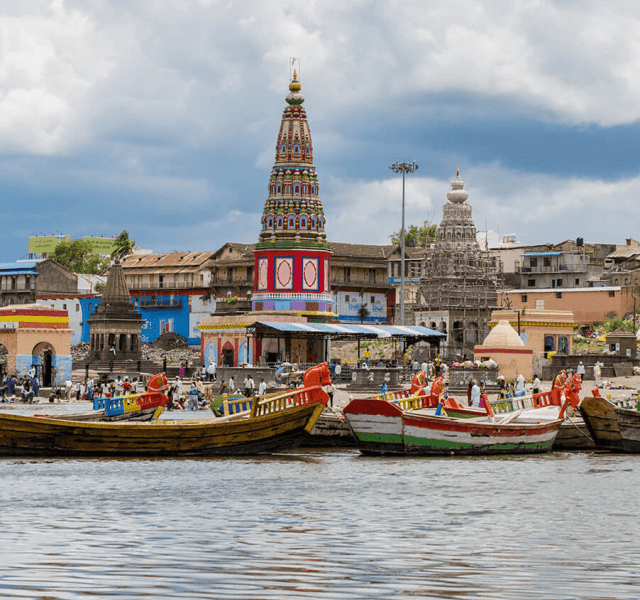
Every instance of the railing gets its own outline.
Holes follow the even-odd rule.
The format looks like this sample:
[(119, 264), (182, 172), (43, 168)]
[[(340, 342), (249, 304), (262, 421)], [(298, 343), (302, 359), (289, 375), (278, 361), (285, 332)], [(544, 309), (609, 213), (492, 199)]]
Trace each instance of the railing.
[(572, 273), (577, 273), (586, 272), (586, 264), (577, 264), (575, 265), (542, 266), (518, 266), (515, 270), (516, 272), (537, 274), (542, 273), (561, 273), (565, 272)]
[(127, 285), (130, 291), (135, 290), (160, 290), (183, 289), (202, 288), (207, 287), (204, 283), (184, 282), (184, 281), (171, 284), (165, 280), (162, 284), (158, 283), (144, 282), (139, 283), (131, 282), (127, 279)]

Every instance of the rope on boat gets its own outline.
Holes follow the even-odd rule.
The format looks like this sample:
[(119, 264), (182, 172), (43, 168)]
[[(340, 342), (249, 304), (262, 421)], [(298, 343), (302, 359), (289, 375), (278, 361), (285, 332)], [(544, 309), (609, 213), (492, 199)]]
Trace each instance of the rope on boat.
[(567, 415), (566, 418), (578, 431), (583, 436), (590, 441), (592, 441), (590, 436), (582, 431), (576, 422), (573, 421), (571, 416)]

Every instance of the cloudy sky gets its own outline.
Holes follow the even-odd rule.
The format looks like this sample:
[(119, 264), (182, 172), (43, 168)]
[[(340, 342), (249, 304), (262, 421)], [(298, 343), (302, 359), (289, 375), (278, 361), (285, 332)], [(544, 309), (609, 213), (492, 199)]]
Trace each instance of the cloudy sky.
[(289, 76), (289, 57), (301, 58), (301, 82), (311, 129), (330, 241), (385, 244), (400, 224), (401, 177), (387, 168), (394, 160), (419, 162), (419, 169), (407, 181), (407, 223), (440, 220), (450, 181), (460, 167), (477, 226), (516, 234), (523, 243), (546, 243), (581, 236), (590, 241), (624, 243), (625, 237), (638, 237), (640, 174), (640, 6), (627, 1), (463, 0), (434, 1), (316, 0), (293, 2), (270, 0), (135, 0), (0, 0), (0, 208), (3, 232), (0, 262), (24, 258), (31, 234), (115, 235), (125, 228), (140, 247), (160, 252), (214, 250), (227, 241), (256, 242)]

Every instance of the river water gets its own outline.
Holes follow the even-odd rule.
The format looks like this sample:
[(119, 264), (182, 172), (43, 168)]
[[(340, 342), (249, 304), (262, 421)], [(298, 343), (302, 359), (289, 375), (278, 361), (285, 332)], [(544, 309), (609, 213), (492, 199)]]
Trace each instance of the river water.
[(59, 599), (115, 598), (120, 599), (300, 598), (353, 599), (364, 598), (585, 599), (637, 599), (640, 595), (640, 560), (637, 463), (640, 457), (592, 453), (559, 453), (526, 457), (488, 458), (364, 458), (353, 450), (302, 450), (254, 458), (177, 459), (127, 459), (1, 458), (0, 598)]

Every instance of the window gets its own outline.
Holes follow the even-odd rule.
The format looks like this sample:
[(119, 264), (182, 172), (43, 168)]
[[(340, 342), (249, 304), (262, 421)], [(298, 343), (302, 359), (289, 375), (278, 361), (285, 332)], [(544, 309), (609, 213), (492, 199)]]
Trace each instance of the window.
[(581, 279), (577, 278), (575, 280), (575, 286), (579, 286), (580, 284), (580, 280)]
[(527, 285), (529, 286), (527, 287), (535, 287), (535, 283), (536, 283), (535, 279), (528, 279)]
[(375, 298), (376, 297), (372, 296), (370, 298), (370, 303), (373, 305), (375, 302)]
[(557, 279), (556, 282), (556, 287), (562, 287), (563, 284), (563, 280), (561, 279)]
[(376, 273), (375, 269), (370, 269), (369, 272), (369, 282), (371, 283), (375, 283), (376, 281)]
[(615, 297), (615, 291), (613, 290), (611, 291), (609, 291), (609, 297)]
[(551, 267), (551, 260), (549, 257), (545, 257), (543, 260), (543, 266), (546, 267)]
[(80, 305), (78, 304), (76, 304), (75, 307), (76, 312), (79, 312), (80, 308)]
[(527, 296), (528, 295), (524, 294), (522, 295), (521, 296), (521, 300), (523, 303), (527, 302)]
[(345, 302), (349, 302), (350, 300), (350, 296), (349, 294), (345, 294)]
[(537, 299), (535, 302), (535, 308), (538, 310), (544, 310), (545, 306), (545, 302), (544, 299)]
[(556, 298), (561, 299), (562, 297), (562, 293), (560, 292), (556, 292)]
[(530, 266), (533, 267), (537, 267), (538, 263), (538, 262), (537, 258), (532, 258), (534, 257), (530, 258)]
[(159, 275), (159, 288), (163, 288), (164, 286), (164, 277), (163, 275)]
[(351, 272), (351, 271), (350, 267), (344, 267), (344, 281), (346, 282), (350, 282)]
[(67, 305), (65, 302), (63, 305), (63, 310), (67, 310)]

